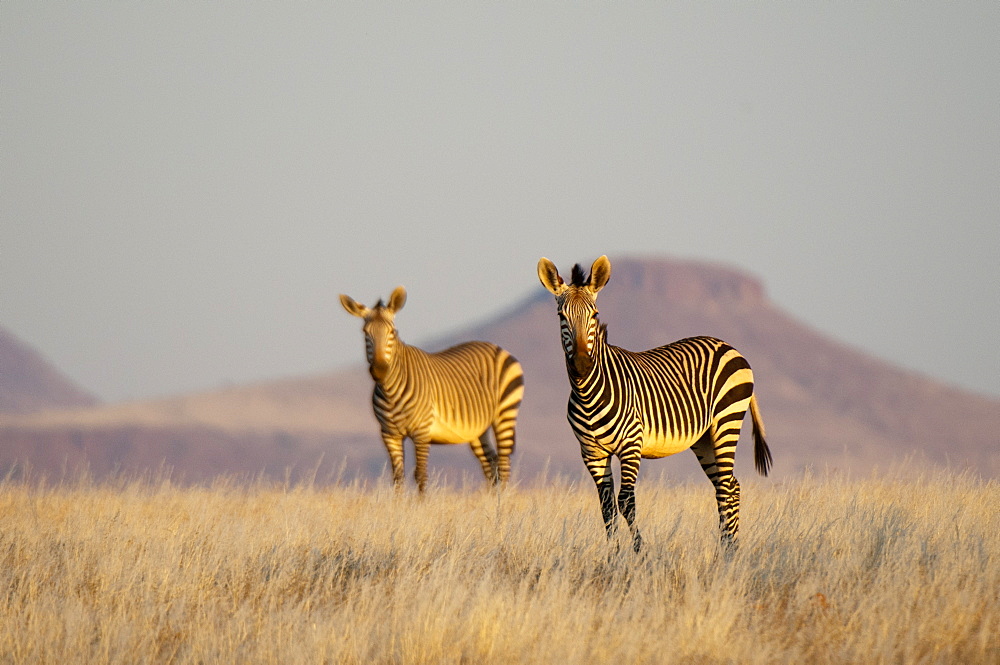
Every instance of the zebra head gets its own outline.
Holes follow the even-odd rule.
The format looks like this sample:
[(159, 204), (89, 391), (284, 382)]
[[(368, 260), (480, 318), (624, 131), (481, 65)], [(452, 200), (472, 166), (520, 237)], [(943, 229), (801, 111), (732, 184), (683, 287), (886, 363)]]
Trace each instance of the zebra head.
[(566, 284), (551, 261), (543, 257), (538, 264), (538, 275), (541, 282), (555, 297), (560, 321), (561, 337), (568, 368), (571, 374), (578, 378), (587, 377), (594, 366), (597, 340), (600, 326), (596, 301), (597, 294), (608, 282), (611, 271), (610, 262), (606, 256), (602, 256), (593, 263), (590, 276), (585, 275), (579, 264), (574, 266), (570, 283)]
[(365, 337), (366, 353), (370, 374), (377, 382), (384, 378), (393, 362), (398, 343), (398, 336), (394, 323), (394, 314), (402, 308), (406, 300), (406, 290), (400, 285), (391, 294), (387, 306), (381, 300), (372, 308), (368, 308), (346, 295), (340, 294), (340, 301), (347, 312), (364, 320), (363, 331)]

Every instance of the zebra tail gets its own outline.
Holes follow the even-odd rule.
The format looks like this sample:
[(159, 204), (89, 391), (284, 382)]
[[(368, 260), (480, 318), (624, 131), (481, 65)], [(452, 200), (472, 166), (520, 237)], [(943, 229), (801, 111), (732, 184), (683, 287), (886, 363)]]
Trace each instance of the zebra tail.
[(756, 394), (752, 394), (750, 402), (750, 408), (753, 425), (754, 453), (754, 461), (756, 470), (763, 476), (767, 476), (772, 464), (772, 458), (771, 453), (765, 439), (765, 431), (758, 404)]

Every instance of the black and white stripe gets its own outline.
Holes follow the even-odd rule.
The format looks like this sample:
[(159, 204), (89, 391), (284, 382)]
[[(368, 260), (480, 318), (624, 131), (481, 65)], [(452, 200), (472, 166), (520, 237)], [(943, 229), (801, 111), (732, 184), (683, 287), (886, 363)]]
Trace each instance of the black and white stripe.
[[(405, 304), (406, 295), (402, 286), (393, 291), (387, 306), (380, 301), (371, 309), (343, 294), (340, 302), (348, 312), (363, 319), (367, 358), (371, 375), (375, 381), (372, 402), (392, 467), (394, 483), (400, 488), (404, 477), (403, 440), (408, 437), (414, 442), (416, 463), (415, 478), (421, 493), (425, 490), (427, 479), (427, 462), (430, 444), (469, 443), (480, 462), (486, 479), (496, 484), (506, 484), (510, 473), (510, 456), (514, 450), (517, 413), (523, 396), (523, 373), (519, 362), (505, 350), (491, 343), (474, 341), (458, 345), (437, 353), (429, 353), (400, 341), (394, 322), (395, 313)], [(497, 449), (491, 445), (487, 432), (492, 427)]]
[[(754, 392), (753, 373), (747, 360), (729, 344), (711, 337), (693, 337), (642, 352), (633, 352), (606, 343), (606, 327), (599, 323), (596, 296), (610, 278), (610, 262), (603, 256), (594, 262), (589, 278), (577, 264), (569, 284), (564, 283), (553, 263), (542, 257), (537, 268), (541, 283), (556, 296), (562, 340), (571, 387), (567, 417), (580, 445), (583, 459), (598, 488), (603, 518), (609, 537), (613, 534), (619, 510), (631, 528), (636, 552), (641, 547), (641, 536), (635, 522), (634, 488), (641, 459), (666, 457), (691, 447), (715, 488), (723, 542), (734, 543), (738, 535), (740, 487), (733, 473), (736, 447), (745, 414), (749, 408), (753, 423), (755, 466), (765, 476), (772, 462)], [(621, 483), (616, 505), (611, 465), (612, 455), (620, 459)]]

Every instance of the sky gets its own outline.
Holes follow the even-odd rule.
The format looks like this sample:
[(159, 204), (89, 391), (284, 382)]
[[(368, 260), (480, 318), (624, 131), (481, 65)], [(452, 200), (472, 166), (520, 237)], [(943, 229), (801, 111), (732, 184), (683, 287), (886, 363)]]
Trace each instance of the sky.
[(534, 268), (542, 255), (564, 268), (605, 254), (677, 257), (730, 265), (760, 278), (773, 302), (814, 329), (892, 363), (982, 394), (1000, 397), (1000, 3), (772, 3), (700, 2), (586, 3), (46, 3), (4, 0), (0, 12), (0, 323), (78, 383), (108, 401), (143, 399), (320, 372), (363, 363), (361, 324), (340, 308), (340, 292), (371, 305), (402, 283), (410, 296), (397, 321), (402, 339), (417, 344), (491, 317), (541, 289)]

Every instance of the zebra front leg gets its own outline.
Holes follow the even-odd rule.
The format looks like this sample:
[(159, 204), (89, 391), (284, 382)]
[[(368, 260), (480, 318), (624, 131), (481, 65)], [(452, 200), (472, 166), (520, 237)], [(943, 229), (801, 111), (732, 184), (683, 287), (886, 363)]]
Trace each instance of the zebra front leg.
[(479, 460), (485, 477), (488, 483), (493, 485), (497, 485), (499, 481), (497, 469), (497, 454), (490, 442), (486, 431), (476, 440), (470, 442), (471, 448)]
[(615, 499), (614, 483), (609, 456), (603, 458), (591, 459), (585, 459), (585, 464), (595, 482), (600, 501), (602, 516), (609, 541), (615, 535), (617, 524), (617, 509)]
[(403, 490), (404, 484), (404, 466), (403, 437), (395, 436), (383, 433), (382, 438), (387, 451), (392, 469), (394, 486), (397, 491)]
[(414, 476), (418, 487), (418, 491), (421, 495), (425, 492), (428, 478), (427, 466), (429, 454), (430, 442), (425, 440), (418, 441), (414, 439), (415, 453), (415, 469)]
[(635, 484), (641, 459), (638, 446), (635, 449), (620, 457), (621, 471), (621, 485), (618, 497), (618, 507), (629, 525), (633, 540), (633, 550), (637, 553), (641, 550), (642, 538), (636, 523)]

